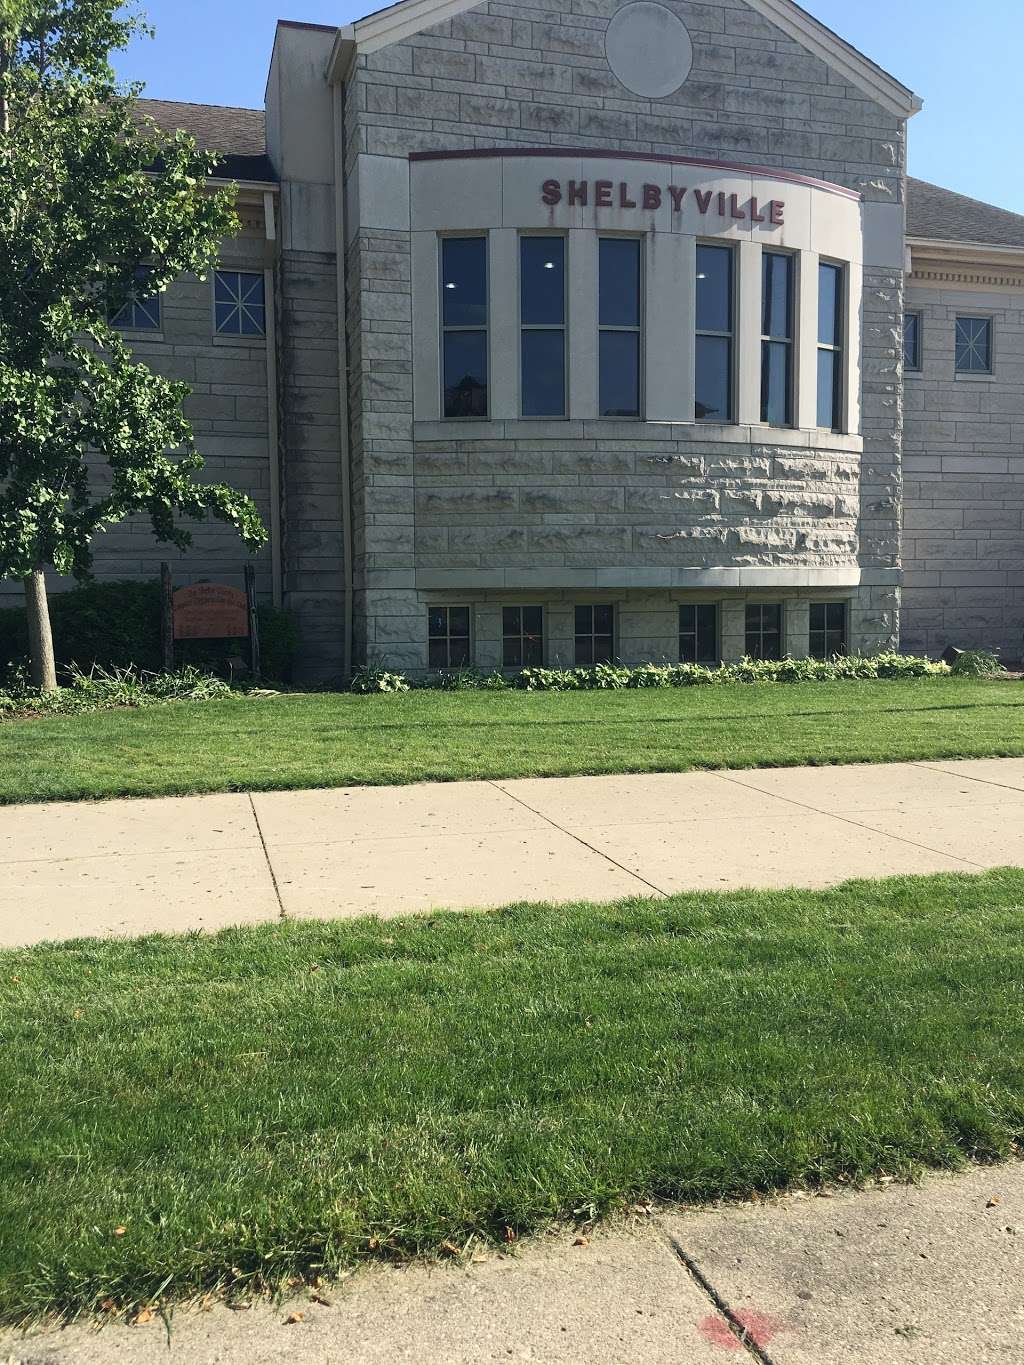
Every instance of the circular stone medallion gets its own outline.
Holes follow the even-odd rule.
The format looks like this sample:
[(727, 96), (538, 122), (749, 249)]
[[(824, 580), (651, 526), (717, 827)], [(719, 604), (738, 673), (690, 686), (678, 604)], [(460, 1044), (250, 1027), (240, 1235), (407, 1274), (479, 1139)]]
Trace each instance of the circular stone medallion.
[(661, 98), (673, 93), (681, 87), (689, 75), (693, 60), (692, 42), (683, 22), (665, 6), (649, 0), (636, 0), (620, 9), (611, 21), (606, 34), (606, 56), (613, 73), (628, 90), (645, 98)]

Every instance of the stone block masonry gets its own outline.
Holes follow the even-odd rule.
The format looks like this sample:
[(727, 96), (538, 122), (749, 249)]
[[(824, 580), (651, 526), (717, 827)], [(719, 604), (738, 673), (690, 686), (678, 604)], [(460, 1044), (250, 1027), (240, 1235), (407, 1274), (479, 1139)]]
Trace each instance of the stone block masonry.
[[(998, 650), (1006, 661), (1024, 660), (1024, 291), (1024, 278), (1004, 268), (1001, 287), (981, 289), (967, 276), (978, 273), (948, 264), (929, 268), (910, 281), (906, 307), (921, 318), (921, 370), (905, 373), (906, 424), (902, 539), (905, 564), (904, 646), (939, 654), (947, 645)], [(993, 327), (993, 374), (981, 376), (955, 374), (955, 325), (957, 316), (989, 316)]]
[[(691, 572), (741, 568), (766, 572), (847, 573), (852, 647), (892, 646), (898, 640), (902, 410), (898, 368), (904, 281), (899, 267), (863, 271), (861, 437), (794, 444), (766, 430), (705, 431), (656, 423), (494, 422), (463, 432), (417, 420), (409, 394), (414, 380), (409, 230), (361, 230), (349, 246), (351, 354), (361, 377), (352, 387), (360, 646), (415, 669), (425, 663), (426, 603), (445, 592), (479, 603), (500, 584), (507, 592), (532, 586), (552, 604), (597, 577), (620, 602), (655, 575), (667, 585)], [(571, 7), (490, 0), (476, 8), (357, 59), (346, 91), (347, 173), (355, 177), (362, 157), (405, 159), (412, 153), (504, 147), (601, 148), (612, 157), (639, 153), (763, 165), (845, 185), (871, 203), (903, 208), (905, 124), (738, 0), (664, 0), (690, 31), (694, 55), (690, 77), (666, 99), (640, 99), (616, 80), (605, 57), (604, 34), (620, 0), (586, 0)], [(623, 642), (669, 638), (639, 627), (624, 631)]]
[(284, 591), (285, 605), (296, 618), (302, 642), (296, 670), (304, 679), (328, 681), (340, 679), (344, 666), (343, 521), (340, 448), (336, 274), (334, 255), (286, 249), (280, 260), (279, 372)]
[[(137, 358), (158, 374), (188, 383), (193, 393), (184, 406), (205, 464), (201, 479), (226, 482), (252, 496), (266, 526), (272, 521), (266, 341), (261, 337), (225, 337), (214, 333), (212, 283), (186, 274), (161, 297), (160, 332), (128, 332), (126, 336)], [(94, 541), (96, 579), (103, 581), (123, 579), (158, 580), (162, 561), (170, 562), (177, 585), (213, 579), (242, 587), (249, 553), (232, 530), (218, 522), (182, 522), (194, 540), (186, 553), (155, 541), (147, 518), (134, 517), (113, 527)], [(260, 234), (247, 230), (238, 238), (223, 245), (221, 262), (226, 269), (261, 272), (268, 262), (267, 247)], [(257, 592), (264, 601), (273, 598), (272, 557), (269, 545), (256, 556)], [(0, 580), (0, 606), (21, 606), (23, 592), (19, 583)], [(63, 591), (74, 584), (55, 575), (48, 579), (51, 591)], [(94, 486), (102, 488), (103, 470), (97, 466)]]

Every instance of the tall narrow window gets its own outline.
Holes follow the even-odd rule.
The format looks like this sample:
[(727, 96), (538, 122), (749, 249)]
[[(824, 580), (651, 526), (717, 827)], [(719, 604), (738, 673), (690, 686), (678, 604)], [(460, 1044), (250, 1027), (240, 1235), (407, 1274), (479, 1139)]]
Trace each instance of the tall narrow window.
[(782, 604), (755, 603), (745, 605), (745, 653), (749, 658), (762, 660), (777, 660), (782, 658)]
[(543, 607), (539, 605), (503, 607), (503, 666), (508, 669), (543, 665)]
[(733, 417), (734, 254), (731, 248), (706, 245), (697, 245), (696, 301), (696, 351), (695, 416), (698, 421), (730, 423)]
[(761, 412), (761, 421), (776, 426), (790, 426), (793, 422), (793, 291), (794, 261), (790, 255), (766, 251), (763, 257)]
[(577, 665), (585, 666), (611, 661), (613, 657), (614, 611), (611, 605), (589, 605), (575, 607), (575, 661)]
[(955, 366), (958, 373), (988, 374), (992, 372), (992, 319), (983, 317), (957, 317), (955, 339)]
[(565, 323), (566, 311), (565, 240), (559, 236), (522, 237), (520, 244), (521, 406), (523, 417), (563, 417), (566, 411), (566, 368)]
[(679, 657), (681, 662), (711, 665), (718, 663), (719, 653), (718, 630), (718, 608), (716, 604), (682, 604), (679, 609)]
[(619, 238), (600, 238), (599, 243), (599, 411), (602, 416), (621, 417), (639, 417), (641, 380), (641, 243), (639, 239)]
[(906, 371), (920, 371), (922, 367), (921, 336), (921, 314), (914, 312), (904, 313), (903, 342), (904, 366)]
[(264, 276), (260, 273), (217, 270), (214, 277), (215, 320), (217, 333), (222, 335), (261, 336), (266, 335), (266, 317)]
[(449, 418), (480, 418), (488, 416), (488, 296), (487, 237), (443, 238), (441, 280), (444, 417)]
[(145, 266), (135, 269), (135, 283), (131, 298), (122, 306), (111, 313), (109, 319), (111, 325), (120, 330), (135, 331), (161, 331), (161, 302), (159, 294), (147, 294), (145, 290), (150, 277), (150, 271)]
[(470, 611), (468, 606), (437, 606), (428, 609), (428, 660), (430, 669), (441, 669), (456, 668), (468, 665), (471, 659), (470, 632)]
[(810, 609), (809, 653), (812, 658), (827, 659), (847, 653), (847, 611), (846, 604), (842, 602), (812, 603)]
[(843, 422), (843, 345), (844, 313), (843, 300), (844, 272), (842, 266), (823, 262), (819, 268), (819, 305), (817, 375), (817, 426), (830, 430), (840, 430)]

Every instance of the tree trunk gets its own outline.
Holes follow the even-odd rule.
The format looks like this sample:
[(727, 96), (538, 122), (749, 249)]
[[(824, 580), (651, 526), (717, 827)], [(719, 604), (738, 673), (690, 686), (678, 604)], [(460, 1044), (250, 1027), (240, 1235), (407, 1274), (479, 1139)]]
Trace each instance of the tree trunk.
[(44, 691), (51, 691), (57, 688), (55, 661), (44, 571), (42, 565), (38, 565), (24, 580), (32, 678), (35, 686)]

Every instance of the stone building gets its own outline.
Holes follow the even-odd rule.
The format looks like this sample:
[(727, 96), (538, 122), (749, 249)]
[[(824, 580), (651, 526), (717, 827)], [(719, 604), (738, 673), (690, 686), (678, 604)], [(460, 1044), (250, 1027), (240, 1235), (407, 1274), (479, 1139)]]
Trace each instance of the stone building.
[[(151, 102), (148, 111), (225, 154), (221, 177), (238, 181), (244, 226), (212, 283), (188, 279), (123, 321), (147, 361), (193, 384), (190, 412), (212, 472), (254, 492), (273, 535), (259, 563), (260, 590), (296, 613), (303, 633), (302, 674), (331, 679), (367, 658), (401, 669), (768, 656), (973, 645), (1024, 654), (1024, 219), (906, 177), (907, 126), (920, 100), (790, 0), (405, 0), (346, 28), (280, 23), (263, 112)], [(153, 576), (167, 552), (132, 525), (110, 536), (97, 560), (103, 577)], [(227, 533), (209, 526), (174, 570), (179, 581), (238, 577), (242, 551)]]

